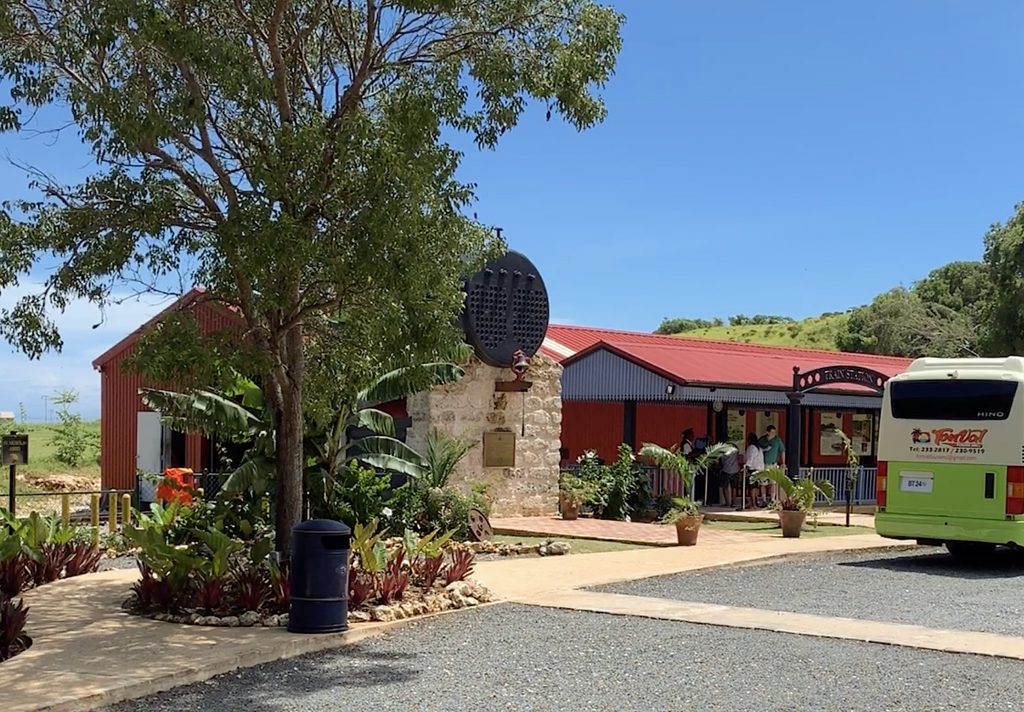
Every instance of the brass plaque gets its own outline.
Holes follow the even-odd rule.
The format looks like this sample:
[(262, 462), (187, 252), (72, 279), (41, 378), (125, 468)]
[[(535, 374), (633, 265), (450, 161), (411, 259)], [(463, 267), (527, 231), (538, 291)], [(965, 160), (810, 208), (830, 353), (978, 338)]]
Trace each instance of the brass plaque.
[(515, 454), (516, 436), (514, 432), (502, 431), (483, 432), (483, 465), (487, 468), (498, 468), (515, 467)]

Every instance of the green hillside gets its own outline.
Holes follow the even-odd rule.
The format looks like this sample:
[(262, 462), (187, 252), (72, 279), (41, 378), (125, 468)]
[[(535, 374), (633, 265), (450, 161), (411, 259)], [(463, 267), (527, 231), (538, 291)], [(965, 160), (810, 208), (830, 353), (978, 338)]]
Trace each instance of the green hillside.
[(682, 337), (701, 338), (773, 345), (836, 350), (836, 334), (847, 318), (847, 314), (841, 313), (808, 318), (794, 323), (762, 324), (756, 325), (716, 326), (688, 331), (677, 335)]

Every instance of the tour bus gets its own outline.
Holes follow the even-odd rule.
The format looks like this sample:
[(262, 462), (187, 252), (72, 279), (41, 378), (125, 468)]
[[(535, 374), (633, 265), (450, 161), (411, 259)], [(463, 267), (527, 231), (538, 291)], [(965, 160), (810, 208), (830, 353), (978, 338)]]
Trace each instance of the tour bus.
[(917, 540), (921, 544), (944, 544), (954, 556), (974, 557), (990, 551), (997, 545), (1024, 546), (1024, 357), (940, 359), (926, 358), (915, 360), (904, 373), (891, 378), (885, 385), (879, 435), (878, 450), (876, 532), (888, 538)]

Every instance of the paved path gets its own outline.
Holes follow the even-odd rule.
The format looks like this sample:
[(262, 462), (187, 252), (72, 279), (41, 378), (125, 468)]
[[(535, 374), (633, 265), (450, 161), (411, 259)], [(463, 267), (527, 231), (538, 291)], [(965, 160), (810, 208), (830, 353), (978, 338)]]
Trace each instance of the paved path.
[(289, 634), (282, 629), (250, 628), (214, 628), (172, 624), (129, 616), (119, 608), (139, 574), (134, 569), (104, 572), (56, 582), (25, 593), (24, 598), (30, 608), (26, 632), (35, 640), (29, 650), (1, 664), (0, 711), (9, 712), (43, 709), (87, 709), (171, 688), (176, 685), (202, 680), (242, 667), (353, 643), (380, 632), (391, 624), (361, 623), (343, 635), (306, 636)]
[[(637, 523), (586, 518), (569, 521), (556, 517), (505, 517), (492, 519), (491, 523), (496, 533), (526, 536), (543, 536), (591, 539), (660, 546), (675, 546), (677, 541), (674, 527), (649, 523)], [(778, 514), (767, 510), (754, 510), (742, 512), (713, 508), (706, 511), (706, 517), (710, 520), (760, 522), (778, 522)], [(749, 536), (759, 534), (752, 532), (712, 531), (704, 527), (700, 534), (700, 543), (712, 545), (749, 540)], [(846, 515), (833, 513), (823, 513), (817, 518), (820, 525), (844, 524)], [(854, 526), (873, 527), (873, 515), (853, 514), (850, 521)], [(772, 536), (772, 533), (760, 532), (760, 536)]]
[[(106, 572), (50, 584), (25, 595), (30, 606), (29, 631), (36, 641), (29, 651), (3, 664), (3, 684), (0, 688), (0, 709), (6, 712), (40, 709), (86, 709), (201, 680), (242, 667), (345, 645), (382, 632), (381, 624), (363, 624), (343, 636), (297, 636), (280, 630), (204, 628), (171, 624), (129, 617), (119, 608), (137, 574), (134, 570)], [(697, 547), (664, 547), (561, 557), (521, 559), (478, 563), (476, 577), (501, 599), (559, 608), (572, 589), (730, 564), (740, 564), (780, 555), (888, 547), (893, 543), (870, 534), (797, 540), (740, 532), (703, 532)]]

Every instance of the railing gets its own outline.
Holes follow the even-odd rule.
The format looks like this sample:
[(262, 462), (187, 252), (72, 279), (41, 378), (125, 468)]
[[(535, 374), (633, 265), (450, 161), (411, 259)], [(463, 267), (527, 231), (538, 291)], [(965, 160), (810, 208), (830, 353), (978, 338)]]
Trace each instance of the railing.
[[(821, 467), (819, 468), (801, 468), (800, 473), (802, 477), (812, 476), (815, 480), (825, 480), (830, 482), (835, 489), (835, 500), (836, 504), (845, 502), (847, 481), (850, 468), (840, 467)], [(855, 488), (852, 494), (852, 500), (854, 504), (864, 504), (876, 502), (875, 482), (877, 469), (872, 467), (860, 467)], [(825, 500), (819, 496), (817, 502), (822, 504)]]

